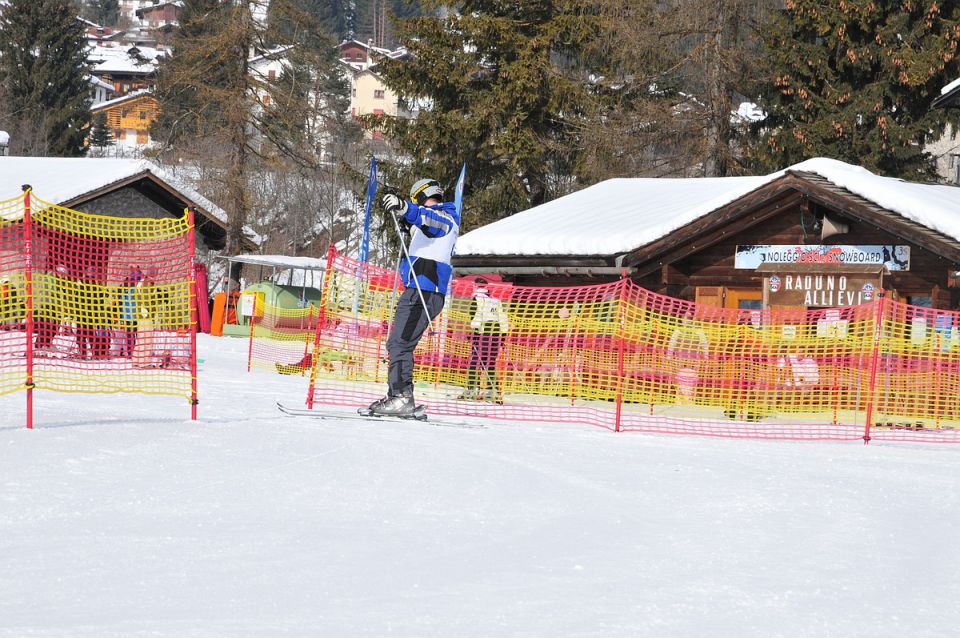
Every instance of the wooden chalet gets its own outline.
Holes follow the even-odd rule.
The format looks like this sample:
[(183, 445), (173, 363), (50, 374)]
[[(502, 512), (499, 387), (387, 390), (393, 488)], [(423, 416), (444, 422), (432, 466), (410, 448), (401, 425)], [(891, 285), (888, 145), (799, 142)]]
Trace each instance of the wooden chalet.
[[(919, 185), (877, 176), (834, 160), (809, 160), (829, 163), (827, 171), (804, 170), (804, 163), (762, 180), (755, 188), (751, 183), (720, 205), (691, 202), (699, 210), (669, 230), (631, 247), (605, 253), (543, 254), (543, 245), (558, 245), (555, 230), (545, 228), (540, 239), (530, 230), (529, 249), (515, 248), (524, 243), (522, 219), (512, 226), (510, 220), (538, 209), (532, 209), (474, 231), (482, 241), (472, 241), (470, 232), (463, 236), (453, 263), (458, 274), (495, 273), (518, 284), (556, 286), (609, 282), (625, 275), (651, 291), (728, 308), (757, 308), (773, 306), (829, 307), (867, 302), (880, 287), (910, 304), (955, 309), (960, 301), (960, 187)], [(605, 226), (603, 205), (592, 210), (581, 195), (575, 207), (581, 221), (566, 231), (575, 247), (576, 235), (627, 232), (620, 228)], [(631, 199), (639, 209), (647, 199), (643, 190), (657, 187), (656, 180), (617, 180), (637, 183)], [(504, 238), (514, 229), (521, 237), (507, 249), (514, 254), (495, 251), (498, 224)], [(868, 198), (854, 191), (865, 191), (880, 179), (887, 198)], [(692, 180), (672, 180), (678, 196)], [(646, 213), (639, 223), (656, 223), (657, 209)], [(844, 186), (844, 179), (830, 179), (830, 171), (855, 177)], [(685, 215), (679, 204), (661, 216)], [(714, 178), (717, 189), (725, 189), (724, 179), (741, 180), (750, 178)], [(562, 226), (562, 202), (556, 206), (557, 225)]]
[(90, 108), (94, 117), (102, 113), (106, 114), (106, 122), (115, 143), (126, 146), (137, 146), (149, 144), (150, 138), (150, 128), (157, 118), (158, 110), (158, 102), (156, 98), (150, 91), (143, 90), (130, 93), (124, 96), (96, 104)]

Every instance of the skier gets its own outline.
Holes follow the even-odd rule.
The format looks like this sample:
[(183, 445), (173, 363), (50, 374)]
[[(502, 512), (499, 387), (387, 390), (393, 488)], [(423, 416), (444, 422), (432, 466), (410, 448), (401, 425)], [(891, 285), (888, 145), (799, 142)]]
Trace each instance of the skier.
[(401, 260), (399, 269), (405, 288), (398, 301), (392, 329), (387, 341), (389, 359), (387, 396), (369, 405), (369, 413), (375, 415), (413, 417), (416, 406), (413, 395), (413, 383), (414, 351), (423, 333), (444, 306), (445, 296), (452, 273), (451, 257), (459, 234), (460, 218), (454, 202), (443, 202), (443, 190), (437, 181), (432, 179), (420, 179), (411, 187), (409, 202), (392, 193), (385, 194), (381, 201), (383, 209), (395, 217), (399, 224), (411, 229), (409, 249)]
[[(509, 329), (509, 322), (500, 300), (490, 295), (486, 279), (479, 277), (474, 282), (476, 286), (473, 292), (473, 299), (470, 306), (471, 327), (473, 332), (471, 342), (471, 355), (469, 360), (467, 384), (464, 391), (459, 398), (469, 400), (487, 400), (502, 404), (502, 399), (496, 375), (496, 362), (505, 336)], [(481, 370), (486, 378), (489, 388), (486, 392), (481, 391), (480, 374)]]

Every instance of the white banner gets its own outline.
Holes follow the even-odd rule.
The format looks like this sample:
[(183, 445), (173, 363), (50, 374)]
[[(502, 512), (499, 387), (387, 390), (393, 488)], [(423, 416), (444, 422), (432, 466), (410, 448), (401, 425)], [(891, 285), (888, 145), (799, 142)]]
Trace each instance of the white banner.
[(735, 259), (735, 269), (755, 269), (764, 264), (810, 264), (883, 265), (890, 271), (906, 271), (910, 269), (910, 247), (899, 245), (833, 245), (737, 245)]

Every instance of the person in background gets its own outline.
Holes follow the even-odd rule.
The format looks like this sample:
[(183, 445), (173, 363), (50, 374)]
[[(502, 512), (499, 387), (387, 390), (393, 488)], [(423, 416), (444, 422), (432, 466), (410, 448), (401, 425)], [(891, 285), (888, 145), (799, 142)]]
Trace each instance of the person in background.
[(451, 257), (459, 234), (460, 216), (454, 203), (443, 201), (443, 191), (438, 182), (432, 179), (420, 179), (410, 189), (410, 201), (404, 201), (397, 194), (387, 193), (382, 197), (382, 207), (389, 214), (395, 216), (399, 223), (410, 228), (411, 235), (407, 258), (402, 256), (399, 269), (405, 288), (398, 301), (392, 329), (387, 341), (389, 359), (387, 395), (369, 406), (369, 413), (380, 415), (412, 416), (416, 408), (413, 393), (414, 351), (424, 332), (444, 306), (446, 293), (452, 273)]
[(4, 275), (0, 280), (0, 329), (14, 328), (16, 326), (17, 302), (17, 292), (15, 287), (11, 282), (9, 276)]
[(681, 403), (688, 403), (694, 400), (702, 366), (708, 357), (709, 347), (709, 342), (703, 329), (695, 324), (693, 317), (693, 312), (688, 310), (683, 315), (678, 326), (674, 330), (668, 343), (667, 355), (677, 368), (676, 379), (678, 398)]
[(118, 335), (120, 339), (119, 358), (132, 358), (137, 337), (139, 294), (144, 279), (144, 275), (140, 268), (135, 266), (131, 270), (123, 282), (119, 298), (120, 310), (120, 331)]
[[(475, 287), (469, 313), (472, 332), (471, 343), (471, 354), (468, 365), (468, 374), (466, 387), (460, 398), (470, 400), (487, 400), (502, 404), (502, 395), (496, 373), (496, 362), (505, 336), (510, 328), (507, 315), (500, 300), (490, 295), (486, 279), (479, 277), (474, 280)], [(487, 380), (488, 389), (484, 392), (481, 388), (481, 371)]]
[(61, 263), (56, 266), (53, 275), (42, 275), (36, 279), (34, 286), (34, 321), (35, 331), (34, 350), (41, 353), (46, 352), (52, 349), (54, 340), (60, 328), (64, 303), (62, 285), (62, 281), (67, 278), (68, 272), (66, 265)]

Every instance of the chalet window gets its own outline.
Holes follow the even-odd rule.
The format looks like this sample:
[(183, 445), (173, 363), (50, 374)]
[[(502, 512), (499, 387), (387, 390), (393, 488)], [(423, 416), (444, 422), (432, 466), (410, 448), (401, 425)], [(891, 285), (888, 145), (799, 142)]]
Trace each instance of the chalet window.
[(146, 112), (141, 110), (138, 114), (140, 120), (146, 120), (147, 118), (147, 114)]
[(384, 99), (385, 95), (385, 91), (381, 89), (376, 89), (378, 90), (374, 90), (374, 98), (377, 99)]
[(268, 70), (268, 78), (271, 82), (276, 80), (276, 71), (272, 69)]

